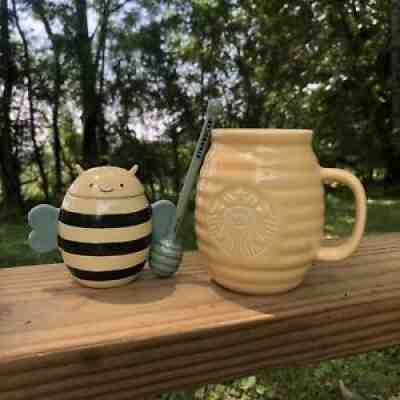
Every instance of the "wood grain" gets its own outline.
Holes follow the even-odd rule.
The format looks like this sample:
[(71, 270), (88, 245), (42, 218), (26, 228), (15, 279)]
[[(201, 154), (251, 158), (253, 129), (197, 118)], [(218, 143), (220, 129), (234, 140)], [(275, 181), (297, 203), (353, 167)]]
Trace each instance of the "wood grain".
[(323, 263), (312, 268), (302, 286), (284, 295), (255, 297), (235, 294), (210, 282), (200, 256), (196, 253), (185, 254), (183, 266), (175, 279), (155, 280), (148, 271), (137, 281), (125, 287), (103, 290), (80, 287), (72, 281), (62, 264), (0, 269), (0, 400), (76, 399), (116, 400), (144, 398), (167, 391), (249, 374), (259, 368), (304, 364), (381, 348), (400, 343), (400, 234), (387, 234), (366, 237), (354, 257), (339, 263)]

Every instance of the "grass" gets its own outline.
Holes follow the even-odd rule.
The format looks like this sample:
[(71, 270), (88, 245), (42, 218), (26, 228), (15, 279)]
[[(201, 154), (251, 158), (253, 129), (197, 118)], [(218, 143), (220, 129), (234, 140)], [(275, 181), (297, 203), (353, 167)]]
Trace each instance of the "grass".
[[(299, 400), (339, 400), (338, 382), (341, 378), (346, 385), (365, 399), (374, 400), (400, 400), (400, 345), (381, 351), (372, 352), (344, 359), (331, 360), (314, 366), (295, 368), (273, 369), (260, 372), (256, 375), (214, 385), (207, 385), (192, 391), (170, 393), (160, 396), (159, 400), (215, 400), (224, 399), (259, 400), (263, 399), (280, 400), (288, 399)], [(0, 221), (0, 267), (57, 262), (61, 260), (57, 252), (40, 256), (32, 252), (25, 241), (29, 232), (25, 219), (20, 217), (11, 221)], [(342, 191), (339, 196), (328, 192), (327, 197), (325, 233), (333, 237), (349, 234), (354, 220), (354, 208), (348, 192)], [(368, 199), (368, 212), (367, 233), (400, 231), (400, 198), (378, 198)], [(193, 227), (193, 213), (185, 221), (184, 245), (187, 250), (197, 248)]]
[(10, 220), (4, 220), (0, 221), (0, 268), (5, 267), (27, 265), (42, 264), (60, 262), (61, 258), (58, 251), (40, 255), (31, 250), (27, 243), (27, 238), (29, 234), (29, 226), (27, 225), (26, 218), (20, 216)]
[[(366, 229), (366, 233), (374, 233), (395, 232), (400, 231), (400, 199), (395, 197), (391, 198), (368, 198), (368, 212)], [(354, 219), (354, 204), (347, 191), (342, 192), (341, 197), (330, 194), (326, 194), (326, 212), (325, 231), (330, 236), (341, 236), (350, 234)]]

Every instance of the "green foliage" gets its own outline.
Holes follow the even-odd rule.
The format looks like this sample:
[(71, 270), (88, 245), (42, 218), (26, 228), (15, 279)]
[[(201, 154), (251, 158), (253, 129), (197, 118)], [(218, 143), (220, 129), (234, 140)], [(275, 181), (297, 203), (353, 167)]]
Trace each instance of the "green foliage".
[(168, 394), (158, 397), (162, 400), (263, 400), (269, 399), (274, 400), (337, 400), (342, 398), (339, 389), (339, 380), (343, 380), (346, 386), (366, 400), (397, 400), (400, 396), (400, 367), (399, 363), (400, 347), (396, 346), (382, 351), (377, 351), (350, 357), (346, 359), (338, 359), (304, 367), (273, 369), (262, 371), (255, 375), (215, 385), (207, 385), (191, 392), (184, 392)]
[(31, 250), (27, 242), (27, 239), (30, 229), (27, 223), (26, 217), (18, 216), (14, 219), (4, 219), (0, 220), (0, 237), (4, 238), (0, 243), (0, 268), (24, 265), (44, 264), (57, 262), (61, 262), (61, 258), (57, 251), (42, 255), (37, 254)]
[[(335, 195), (330, 192), (326, 195), (326, 211), (325, 232), (330, 236), (335, 237), (350, 234), (354, 221), (355, 212), (351, 192), (347, 189), (343, 189), (339, 195)], [(382, 232), (395, 232), (399, 230), (400, 224), (400, 199), (397, 197), (387, 197), (379, 198), (370, 197), (368, 200), (368, 216), (367, 220), (366, 231), (371, 233)]]
[[(303, 0), (284, 2), (277, 0), (199, 0), (167, 1), (141, 0), (134, 2), (96, 0), (88, 3), (88, 11), (99, 26), (92, 28), (91, 54), (98, 62), (95, 79), (99, 99), (92, 98), (92, 103), (101, 102), (97, 133), (98, 148), (104, 147), (99, 163), (139, 163), (151, 198), (178, 191), (190, 158), (190, 149), (199, 132), (207, 100), (211, 97), (220, 97), (224, 103), (224, 114), (217, 123), (221, 126), (249, 127), (314, 128), (314, 146), (322, 165), (351, 167), (365, 182), (375, 181), (378, 169), (388, 188), (400, 177), (398, 142), (391, 132), (390, 37), (390, 2), (386, 0), (366, 2), (358, 0), (308, 2)], [(60, 60), (60, 103), (58, 121), (61, 131), (63, 175), (64, 183), (68, 184), (74, 176), (73, 165), (82, 161), (82, 124), (79, 120), (84, 119), (79, 81), (80, 65), (76, 56), (79, 30), (73, 4), (65, 1), (17, 0), (18, 8), (42, 24), (47, 36), (39, 39), (26, 28), (29, 45), (38, 52), (32, 52), (33, 80), (36, 121), (49, 182), (55, 188), (53, 143), (49, 111), (54, 101), (56, 68), (54, 62)], [(13, 39), (17, 50), (14, 61), (21, 71), (14, 94), (15, 118), (14, 125), (15, 149), (23, 174), (29, 173), (29, 180), (38, 177), (28, 129), (22, 62), (21, 44)], [(23, 189), (26, 200), (39, 195), (37, 186)], [(46, 20), (50, 26), (50, 34), (45, 25)], [(105, 47), (100, 46), (104, 34)]]

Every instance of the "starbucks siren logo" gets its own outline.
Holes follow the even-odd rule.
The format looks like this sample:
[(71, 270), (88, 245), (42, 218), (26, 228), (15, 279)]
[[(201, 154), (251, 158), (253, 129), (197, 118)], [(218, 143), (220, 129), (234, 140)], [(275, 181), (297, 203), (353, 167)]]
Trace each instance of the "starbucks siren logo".
[(233, 255), (249, 257), (256, 257), (268, 250), (277, 230), (277, 221), (270, 204), (267, 203), (265, 199), (261, 199), (257, 194), (243, 188), (235, 188), (237, 189), (225, 191), (216, 198), (207, 212), (207, 221), (211, 235), (218, 247), (228, 254)]

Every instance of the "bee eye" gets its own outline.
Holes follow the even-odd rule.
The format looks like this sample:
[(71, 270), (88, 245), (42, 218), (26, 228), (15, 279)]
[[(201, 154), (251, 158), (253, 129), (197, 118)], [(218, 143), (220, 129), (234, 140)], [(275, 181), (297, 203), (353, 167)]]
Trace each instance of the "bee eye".
[(125, 186), (124, 185), (122, 182), (120, 185), (121, 188)]

